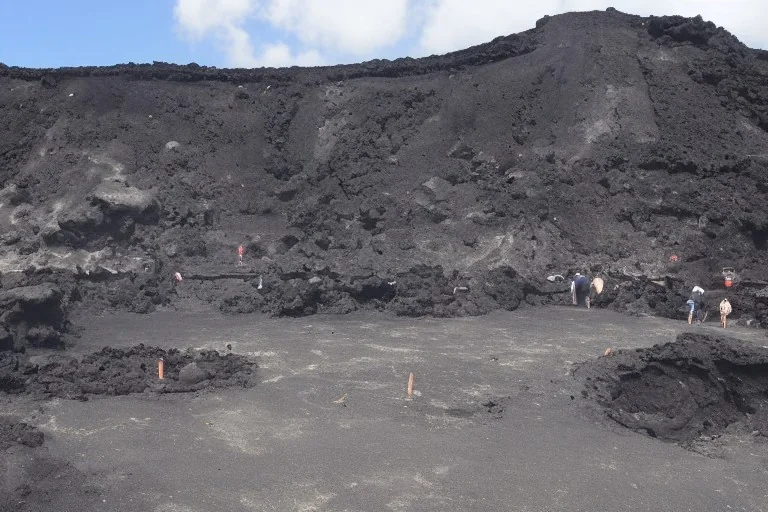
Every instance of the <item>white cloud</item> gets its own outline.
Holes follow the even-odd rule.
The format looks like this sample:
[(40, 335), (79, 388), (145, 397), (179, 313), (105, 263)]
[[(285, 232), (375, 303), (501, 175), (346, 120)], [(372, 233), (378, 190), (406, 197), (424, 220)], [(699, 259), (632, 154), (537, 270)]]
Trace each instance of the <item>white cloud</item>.
[(404, 35), (409, 11), (409, 0), (268, 0), (261, 11), (261, 16), (273, 25), (291, 33), (304, 43), (359, 56), (369, 56), (372, 52), (394, 44)]
[(174, 12), (177, 20), (182, 27), (187, 30), (195, 37), (204, 37), (207, 33), (236, 26), (245, 18), (253, 13), (254, 6), (252, 0), (177, 0)]
[(252, 42), (248, 33), (242, 28), (235, 26), (229, 26), (223, 31), (223, 35), (225, 50), (229, 64), (235, 67), (255, 67), (259, 65), (259, 59), (255, 56)]
[(295, 51), (281, 41), (264, 43), (257, 49), (246, 27), (247, 23), (255, 18), (260, 4), (254, 0), (177, 0), (174, 12), (179, 27), (194, 40), (201, 40), (212, 36), (221, 47), (226, 56), (227, 64), (236, 67), (285, 67), (294, 65), (313, 66), (322, 64), (324, 59), (318, 50), (311, 49)]
[(178, 26), (194, 40), (199, 40), (211, 35), (223, 46), (229, 65), (240, 67), (254, 67), (258, 62), (250, 36), (243, 26), (244, 20), (253, 15), (254, 7), (252, 0), (177, 0), (174, 13)]
[(425, 53), (445, 53), (488, 41), (500, 35), (506, 35), (531, 28), (537, 19), (553, 11), (554, 4), (560, 3), (554, 0), (533, 2), (525, 4), (503, 0), (476, 0), (470, 4), (462, 0), (435, 0), (427, 11), (427, 19), (421, 35), (420, 45)]
[(540, 0), (533, 2), (502, 0), (476, 0), (471, 3), (461, 0), (430, 0), (420, 41), (421, 53), (445, 53), (488, 41), (498, 36), (519, 32), (533, 27), (536, 20), (547, 14), (552, 15), (570, 11), (603, 10), (610, 6), (624, 12), (643, 15), (665, 15), (678, 14), (686, 16), (701, 14), (704, 18), (724, 27), (747, 44), (760, 47), (768, 47), (768, 31), (764, 31), (764, 21), (768, 15), (768, 3), (764, 0), (680, 0), (673, 2), (666, 0)]
[(324, 63), (324, 59), (320, 53), (316, 50), (310, 50), (294, 53), (288, 45), (282, 42), (266, 45), (259, 59), (263, 66), (272, 67), (286, 67), (295, 65), (302, 66), (317, 66)]
[[(376, 0), (176, 0), (174, 12), (178, 26), (193, 40), (212, 38), (221, 46), (229, 65), (239, 67), (309, 65), (324, 64), (323, 52), (332, 52), (364, 58), (376, 56), (375, 52), (398, 42), (404, 35), (408, 22), (409, 0), (390, 0), (383, 2)], [(301, 43), (301, 48), (293, 48), (281, 40), (263, 41), (256, 45), (249, 30), (254, 23), (262, 23), (263, 32), (273, 34), (278, 30)]]

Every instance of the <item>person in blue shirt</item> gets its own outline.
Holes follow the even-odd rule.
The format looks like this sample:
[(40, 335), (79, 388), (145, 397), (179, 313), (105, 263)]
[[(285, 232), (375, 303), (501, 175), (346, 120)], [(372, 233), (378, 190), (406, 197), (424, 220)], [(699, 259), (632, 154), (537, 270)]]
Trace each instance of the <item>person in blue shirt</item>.
[(696, 302), (692, 299), (687, 299), (686, 304), (689, 309), (688, 320), (688, 325), (692, 324), (694, 318), (696, 307)]

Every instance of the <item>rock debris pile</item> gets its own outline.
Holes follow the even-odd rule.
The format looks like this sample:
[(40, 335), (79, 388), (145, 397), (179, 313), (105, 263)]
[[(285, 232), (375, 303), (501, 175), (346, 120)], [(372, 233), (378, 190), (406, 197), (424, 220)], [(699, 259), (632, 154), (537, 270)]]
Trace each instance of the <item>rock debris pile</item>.
[(768, 437), (768, 348), (730, 338), (691, 333), (683, 333), (673, 342), (644, 349), (614, 351), (612, 355), (581, 364), (573, 375), (585, 384), (584, 396), (595, 400), (604, 407), (608, 416), (623, 426), (658, 438), (687, 444), (706, 436), (718, 436), (727, 430)]
[[(195, 391), (210, 387), (250, 387), (255, 385), (256, 363), (245, 356), (230, 353), (223, 356), (215, 351), (193, 351), (165, 350), (158, 348), (139, 345), (126, 350), (106, 348), (79, 359), (61, 354), (30, 357), (10, 352), (0, 352), (0, 392), (29, 395), (42, 398), (54, 397), (85, 400), (91, 395), (122, 395), (145, 392), (170, 393)], [(164, 365), (164, 380), (158, 378), (158, 363), (161, 358)]]

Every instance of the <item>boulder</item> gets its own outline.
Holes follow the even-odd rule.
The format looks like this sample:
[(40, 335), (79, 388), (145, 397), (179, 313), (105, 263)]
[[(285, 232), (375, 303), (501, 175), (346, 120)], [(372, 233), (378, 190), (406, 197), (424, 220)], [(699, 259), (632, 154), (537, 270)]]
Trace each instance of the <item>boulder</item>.
[(111, 181), (104, 181), (94, 189), (90, 197), (93, 202), (106, 207), (108, 211), (115, 213), (125, 213), (134, 216), (140, 216), (146, 214), (156, 206), (154, 196), (151, 192), (141, 190), (121, 182)]
[(273, 194), (275, 196), (282, 201), (289, 201), (294, 198), (301, 188), (306, 177), (302, 173), (291, 177), (287, 182), (283, 183), (274, 189)]
[(5, 308), (18, 303), (22, 306), (42, 306), (52, 303), (60, 303), (62, 297), (62, 293), (60, 289), (54, 285), (49, 283), (39, 284), (40, 285), (18, 287), (0, 291), (0, 307)]
[(179, 372), (179, 381), (188, 385), (193, 385), (209, 379), (209, 373), (202, 369), (194, 362), (192, 362), (182, 368)]
[(30, 328), (27, 332), (26, 339), (29, 346), (34, 347), (57, 347), (62, 345), (61, 334), (51, 326), (45, 325)]
[(470, 160), (477, 154), (475, 150), (470, 146), (466, 143), (462, 141), (459, 141), (449, 150), (447, 155), (452, 158), (460, 159), (465, 160)]
[(104, 222), (104, 215), (99, 209), (91, 205), (84, 204), (80, 204), (71, 208), (64, 209), (58, 216), (58, 225), (63, 229), (71, 231), (78, 232), (89, 230), (93, 230)]
[(432, 177), (421, 185), (424, 187), (432, 197), (435, 202), (439, 202), (446, 201), (453, 188), (453, 185), (445, 179), (438, 177)]

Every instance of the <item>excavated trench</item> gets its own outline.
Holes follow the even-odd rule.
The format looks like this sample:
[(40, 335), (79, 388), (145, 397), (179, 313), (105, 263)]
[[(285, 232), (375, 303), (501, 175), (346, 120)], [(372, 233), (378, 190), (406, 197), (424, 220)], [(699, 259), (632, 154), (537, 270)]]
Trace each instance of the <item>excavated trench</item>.
[(715, 437), (729, 430), (768, 437), (768, 348), (731, 338), (690, 333), (679, 334), (676, 341), (645, 349), (621, 350), (595, 360), (585, 362), (576, 369), (574, 376), (586, 386), (581, 395), (592, 399), (604, 407), (607, 416), (624, 427), (661, 439), (673, 441), (686, 445), (700, 438)]
[[(23, 354), (0, 351), (0, 392), (29, 395), (38, 398), (62, 398), (86, 400), (93, 395), (122, 395), (147, 392), (164, 393), (191, 392), (210, 387), (250, 387), (255, 384), (254, 375), (258, 365), (244, 356), (230, 353), (222, 355), (216, 351), (168, 350), (140, 345), (125, 350), (108, 348), (87, 355), (81, 359), (57, 353), (50, 355), (29, 357)], [(158, 379), (158, 363), (162, 358), (164, 366), (164, 380)]]

